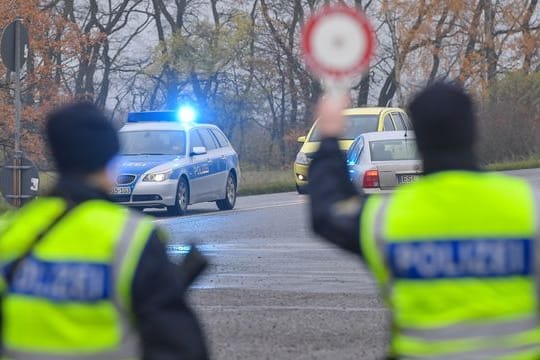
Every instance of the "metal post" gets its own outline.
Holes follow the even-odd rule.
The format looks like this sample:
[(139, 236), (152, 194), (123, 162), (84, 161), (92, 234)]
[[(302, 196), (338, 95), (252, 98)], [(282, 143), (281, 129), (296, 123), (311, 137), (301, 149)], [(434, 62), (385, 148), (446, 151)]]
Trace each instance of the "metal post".
[(21, 203), (20, 199), (21, 191), (21, 169), (20, 169), (22, 154), (20, 145), (21, 125), (21, 86), (20, 82), (21, 64), (20, 52), (21, 44), (21, 19), (16, 19), (15, 22), (15, 76), (15, 115), (16, 119), (15, 130), (15, 146), (14, 167), (15, 179), (14, 185), (16, 188), (14, 194), (17, 198), (15, 200), (15, 206), (20, 207)]
[(21, 107), (21, 89), (20, 78), (21, 58), (20, 60), (21, 35), (20, 24), (21, 20), (17, 18), (15, 29), (15, 66), (16, 70), (15, 89), (16, 122), (15, 133), (15, 153), (20, 153), (20, 147)]

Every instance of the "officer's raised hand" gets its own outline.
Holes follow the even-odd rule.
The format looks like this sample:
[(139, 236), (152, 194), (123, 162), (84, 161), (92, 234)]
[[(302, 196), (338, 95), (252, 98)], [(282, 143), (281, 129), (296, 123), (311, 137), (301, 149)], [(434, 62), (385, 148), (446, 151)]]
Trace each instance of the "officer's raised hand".
[(314, 157), (309, 169), (309, 191), (311, 203), (311, 215), (313, 228), (315, 232), (339, 246), (360, 255), (360, 249), (358, 239), (358, 222), (361, 206), (361, 196), (350, 181), (344, 155), (339, 146), (338, 139), (343, 136), (346, 124), (343, 110), (349, 105), (348, 97), (333, 95), (321, 98), (316, 107), (317, 130), (321, 135), (322, 139), (320, 147)]

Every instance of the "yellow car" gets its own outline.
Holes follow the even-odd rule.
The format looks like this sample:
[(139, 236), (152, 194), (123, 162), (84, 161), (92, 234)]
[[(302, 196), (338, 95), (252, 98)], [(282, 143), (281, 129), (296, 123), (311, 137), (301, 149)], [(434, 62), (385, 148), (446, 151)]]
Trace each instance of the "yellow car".
[[(370, 132), (412, 129), (410, 121), (405, 111), (399, 108), (377, 107), (366, 107), (364, 108), (353, 108), (344, 110), (344, 114), (346, 118), (346, 130), (344, 135), (339, 142), (340, 147), (345, 153), (349, 148), (355, 138), (364, 133)], [(297, 155), (294, 165), (294, 173), (297, 191), (301, 194), (305, 194), (307, 190), (308, 178), (308, 168), (314, 154), (318, 149), (321, 139), (317, 129), (317, 122), (315, 122), (307, 136), (298, 137), (298, 142), (303, 144)]]

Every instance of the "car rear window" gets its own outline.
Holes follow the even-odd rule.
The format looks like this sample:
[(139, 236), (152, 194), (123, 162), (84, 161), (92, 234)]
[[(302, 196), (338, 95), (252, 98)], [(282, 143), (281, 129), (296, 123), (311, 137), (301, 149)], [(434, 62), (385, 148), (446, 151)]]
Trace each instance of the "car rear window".
[[(353, 140), (360, 135), (364, 133), (370, 132), (374, 132), (378, 130), (378, 115), (346, 115), (345, 118), (346, 127), (344, 135), (341, 139), (344, 140)], [(311, 142), (317, 141), (321, 141), (322, 139), (317, 127), (316, 126), (309, 140)]]
[(388, 161), (411, 160), (420, 160), (415, 141), (410, 139), (409, 140), (403, 139), (396, 139), (394, 140), (386, 140), (370, 141), (370, 145), (371, 161)]

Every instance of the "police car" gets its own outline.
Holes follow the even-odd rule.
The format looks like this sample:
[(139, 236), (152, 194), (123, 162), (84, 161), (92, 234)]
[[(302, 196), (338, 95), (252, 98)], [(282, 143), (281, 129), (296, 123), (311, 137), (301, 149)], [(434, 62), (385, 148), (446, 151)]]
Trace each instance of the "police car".
[(172, 215), (182, 215), (186, 213), (188, 205), (203, 202), (215, 202), (220, 210), (234, 209), (240, 177), (240, 172), (238, 156), (225, 135), (217, 126), (194, 123), (195, 113), (191, 108), (183, 108), (179, 111), (136, 112), (128, 114), (128, 121), (119, 131), (121, 151), (117, 164), (117, 173), (116, 184), (111, 195), (113, 201), (135, 208), (164, 208)]

